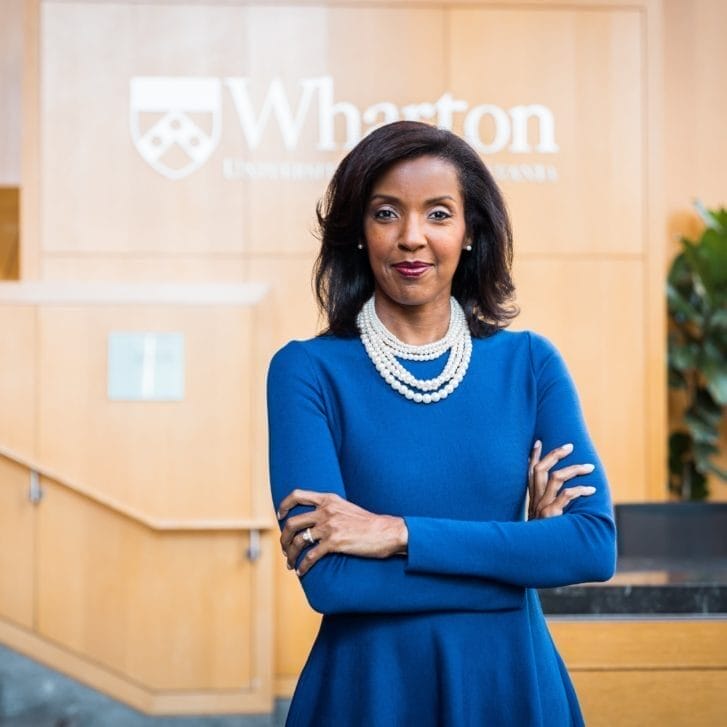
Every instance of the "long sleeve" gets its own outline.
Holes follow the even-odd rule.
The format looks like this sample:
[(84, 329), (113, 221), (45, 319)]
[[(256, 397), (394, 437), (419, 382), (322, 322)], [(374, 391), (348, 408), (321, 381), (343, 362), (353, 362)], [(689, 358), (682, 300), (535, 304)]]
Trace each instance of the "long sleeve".
[(577, 393), (564, 361), (553, 345), (541, 336), (529, 333), (531, 369), (537, 391), (535, 437), (542, 440), (544, 453), (567, 442), (574, 443), (573, 453), (558, 463), (556, 469), (572, 463), (594, 463), (595, 472), (569, 480), (565, 486), (588, 484), (595, 486), (596, 494), (576, 498), (560, 517), (524, 522), (483, 522), (423, 517), (406, 517), (409, 539), (406, 569), (408, 573), (430, 573), (491, 578), (504, 583), (528, 587), (552, 587), (582, 582), (608, 580), (615, 570), (615, 530), (608, 484), (603, 466), (588, 435)]
[[(459, 610), (483, 611), (518, 608), (524, 603), (524, 588), (495, 582), (491, 577), (476, 575), (464, 578), (444, 572), (438, 573), (414, 572), (402, 555), (383, 559), (371, 559), (341, 554), (328, 554), (316, 563), (300, 580), (310, 606), (321, 613), (379, 612), (384, 613)], [(268, 407), (270, 474), (273, 502), (276, 510), (284, 497), (296, 488), (336, 493), (346, 499), (346, 493), (332, 433), (332, 414), (327, 408), (322, 386), (302, 343), (292, 342), (279, 351), (272, 360), (268, 374)], [(312, 508), (296, 507), (287, 516), (295, 515)]]

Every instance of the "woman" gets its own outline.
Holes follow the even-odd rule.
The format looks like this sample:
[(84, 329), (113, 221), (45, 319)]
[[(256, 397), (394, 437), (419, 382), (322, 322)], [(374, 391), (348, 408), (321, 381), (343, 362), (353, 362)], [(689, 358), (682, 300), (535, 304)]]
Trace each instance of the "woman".
[(319, 212), (322, 242), (316, 273), (317, 296), (328, 321), (327, 332), (311, 340), (290, 342), (273, 357), (268, 380), (271, 486), (282, 530), (281, 543), (289, 568), (295, 568), (311, 607), (325, 615), (289, 710), (288, 726), (392, 727), (577, 725), (583, 722), (571, 682), (550, 638), (535, 588), (609, 579), (615, 567), (615, 533), (607, 480), (584, 424), (576, 391), (561, 357), (551, 343), (537, 334), (504, 330), (512, 316), (511, 235), (503, 198), (477, 154), (455, 134), (416, 122), (397, 122), (372, 132), (340, 162)]

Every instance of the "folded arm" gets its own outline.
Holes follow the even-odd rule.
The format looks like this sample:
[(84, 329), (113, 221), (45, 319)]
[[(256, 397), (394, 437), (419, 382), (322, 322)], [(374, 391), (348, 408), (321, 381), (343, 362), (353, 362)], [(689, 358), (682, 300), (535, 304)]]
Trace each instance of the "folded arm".
[[(378, 612), (417, 612), (437, 610), (472, 610), (479, 611), (520, 608), (524, 601), (524, 590), (520, 587), (498, 583), (486, 577), (463, 578), (455, 574), (416, 572), (409, 570), (405, 556), (396, 555), (386, 558), (369, 558), (330, 552), (300, 579), (311, 608), (323, 613)], [(311, 363), (301, 344), (291, 343), (275, 355), (268, 376), (268, 397), (270, 476), (274, 506), (277, 510), (285, 497), (295, 488), (346, 496), (322, 391)], [(289, 517), (311, 510), (311, 506), (295, 506), (280, 522), (281, 529)]]
[(407, 572), (436, 573), (463, 576), (478, 576), (527, 587), (552, 587), (582, 582), (607, 580), (614, 573), (616, 556), (614, 522), (608, 484), (603, 466), (588, 435), (576, 389), (560, 354), (546, 339), (530, 333), (532, 372), (538, 391), (535, 437), (542, 440), (544, 452), (567, 442), (573, 444), (573, 454), (562, 461), (566, 466), (572, 461), (593, 463), (593, 473), (575, 478), (566, 483), (566, 488), (592, 484), (596, 489), (594, 494), (574, 500), (561, 516), (524, 522), (479, 522), (420, 517), (405, 517), (409, 533)]

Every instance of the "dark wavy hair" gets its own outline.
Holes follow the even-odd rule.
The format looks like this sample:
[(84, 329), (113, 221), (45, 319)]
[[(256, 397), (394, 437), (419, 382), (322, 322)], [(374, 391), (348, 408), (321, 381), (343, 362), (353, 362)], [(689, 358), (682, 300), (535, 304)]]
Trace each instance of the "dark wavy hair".
[(321, 246), (314, 268), (314, 287), (319, 306), (328, 323), (325, 333), (346, 336), (357, 335), (356, 317), (364, 303), (373, 294), (375, 281), (366, 253), (358, 249), (358, 244), (364, 242), (364, 217), (373, 187), (380, 177), (398, 162), (428, 156), (444, 159), (456, 168), (464, 204), (466, 230), (473, 251), (463, 253), (453, 279), (452, 294), (464, 308), (473, 337), (485, 337), (508, 325), (520, 310), (511, 301), (515, 290), (511, 276), (512, 254), (512, 232), (505, 203), (497, 184), (477, 153), (462, 139), (452, 132), (420, 122), (398, 121), (378, 128), (361, 140), (340, 163), (317, 210)]

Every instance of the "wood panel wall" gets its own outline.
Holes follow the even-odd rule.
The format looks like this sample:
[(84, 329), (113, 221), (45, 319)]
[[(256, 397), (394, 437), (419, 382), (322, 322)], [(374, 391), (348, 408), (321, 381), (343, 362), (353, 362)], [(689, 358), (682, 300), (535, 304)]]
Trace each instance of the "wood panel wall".
[[(160, 301), (171, 288), (108, 286), (81, 291), (82, 284), (19, 284), (0, 286), (0, 533), (0, 640), (142, 710), (153, 713), (260, 712), (272, 706), (272, 627), (273, 519), (253, 488), (252, 463), (266, 454), (254, 447), (252, 400), (263, 387), (264, 372), (254, 359), (254, 329), (267, 330), (265, 310), (256, 314), (254, 304), (263, 292), (253, 288), (248, 307), (232, 300), (250, 293), (244, 286), (211, 291), (217, 301), (203, 299), (209, 288), (176, 286), (172, 292), (190, 301)], [(184, 336), (185, 398), (181, 401), (108, 401), (106, 394), (108, 333), (121, 330), (177, 331)]]
[(727, 700), (723, 686), (727, 677), (727, 663), (724, 646), (727, 636), (727, 620), (717, 620), (610, 620), (604, 617), (596, 622), (552, 618), (549, 626), (561, 654), (567, 663), (589, 727), (640, 727), (644, 725), (668, 725), (672, 727), (716, 727), (723, 723)]
[[(306, 338), (319, 329), (308, 276), (315, 253), (314, 210), (332, 167), (345, 154), (346, 117), (386, 101), (397, 108), (434, 102), (446, 92), (469, 105), (493, 104), (506, 115), (513, 106), (539, 103), (553, 111), (557, 151), (538, 152), (538, 122), (528, 122), (529, 152), (500, 151), (484, 157), (502, 181), (517, 236), (515, 276), (522, 313), (514, 327), (538, 329), (562, 349), (581, 393), (586, 416), (620, 502), (664, 498), (665, 404), (663, 282), (668, 244), (663, 205), (683, 211), (688, 183), (707, 182), (706, 202), (718, 201), (722, 170), (711, 165), (709, 138), (717, 135), (718, 120), (693, 133), (685, 97), (707, 119), (714, 100), (711, 57), (721, 57), (717, 29), (724, 11), (716, 0), (676, 1), (596, 2), (351, 2), (271, 4), (27, 0), (25, 59), (21, 276), (47, 282), (268, 282), (271, 287), (259, 316), (243, 309), (206, 310), (154, 306), (0, 306), (21, 347), (0, 363), (18, 385), (0, 384), (0, 398), (18, 417), (0, 419), (0, 443), (148, 518), (268, 518), (263, 380), (270, 353), (290, 338)], [(92, 612), (84, 594), (104, 592), (91, 548), (101, 523), (117, 544), (150, 549), (149, 564), (168, 573), (173, 594), (186, 594), (178, 558), (204, 579), (195, 536), (166, 541), (49, 486), (40, 526), (49, 532), (73, 522), (75, 535), (58, 552), (42, 547), (34, 556), (42, 574), (36, 622), (41, 635), (157, 689), (171, 685), (159, 663), (140, 667), (151, 626), (160, 615), (140, 591), (121, 603), (142, 603), (137, 639), (126, 646), (77, 619)], [(253, 613), (225, 569), (239, 543), (208, 535), (204, 547), (220, 568), (217, 583), (229, 597), (211, 624), (204, 624), (204, 598), (182, 612), (203, 666), (173, 676), (180, 688), (211, 690), (249, 675), (240, 655), (206, 653), (200, 639), (235, 615), (242, 623), (231, 641), (265, 665), (264, 651), (274, 657), (277, 692), (289, 695), (318, 624), (293, 576), (282, 566), (274, 539), (266, 540), (269, 576), (275, 578), (274, 644), (245, 640)], [(220, 92), (217, 145), (199, 169), (174, 182), (153, 168), (136, 149), (131, 127), (158, 122), (159, 112), (136, 113), (130, 106), (131, 77), (217, 78)], [(190, 343), (189, 391), (183, 406), (136, 403), (122, 408), (105, 399), (105, 333), (120, 326), (183, 330)], [(286, 144), (273, 118), (254, 145), (238, 119), (245, 89), (255, 115), (273, 86), (291, 103), (290, 125), (305, 105), (307, 82), (342, 104), (333, 126), (334, 148), (321, 149), (314, 95), (295, 144)], [(189, 709), (190, 702), (153, 700), (106, 675), (96, 680), (150, 710)], [(57, 568), (80, 557), (84, 567), (69, 567), (68, 594), (53, 577)], [(495, 141), (494, 116), (484, 115), (478, 128), (485, 144)], [(11, 621), (23, 612), (22, 599), (6, 606), (0, 597), (0, 612)], [(215, 133), (208, 114), (189, 114), (206, 132)], [(130, 628), (125, 609), (109, 609), (109, 618)], [(85, 663), (67, 659), (67, 670), (83, 676)], [(456, 112), (452, 128), (465, 132), (464, 113)], [(154, 593), (153, 568), (140, 580)], [(679, 139), (679, 155), (663, 155)], [(170, 622), (169, 643), (182, 625)], [(664, 195), (662, 157), (668, 174)]]

